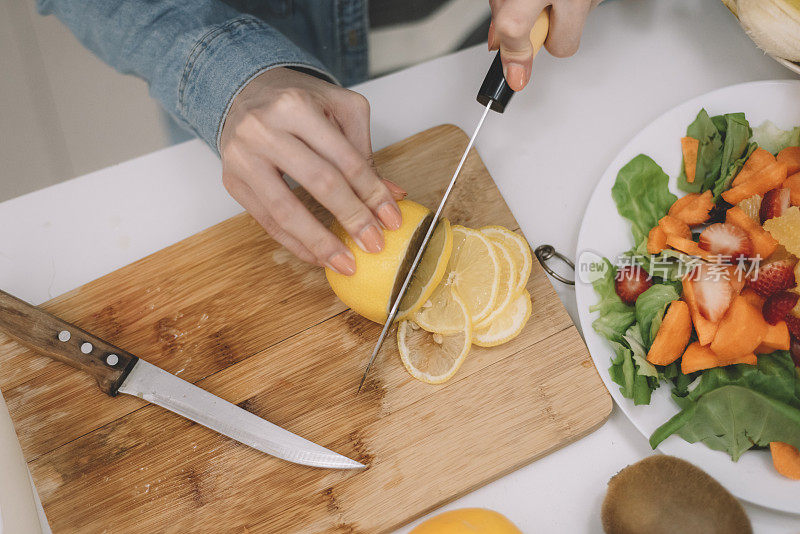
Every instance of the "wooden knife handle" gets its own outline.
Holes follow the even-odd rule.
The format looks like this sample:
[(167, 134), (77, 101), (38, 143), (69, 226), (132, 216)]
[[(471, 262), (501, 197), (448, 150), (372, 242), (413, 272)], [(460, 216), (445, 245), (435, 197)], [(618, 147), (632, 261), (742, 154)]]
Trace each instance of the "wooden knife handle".
[(111, 396), (116, 396), (120, 386), (138, 360), (138, 358), (69, 323), (65, 322), (50, 314), (7, 293), (0, 290), (0, 329), (19, 342), (42, 354), (92, 375), (96, 380), (101, 390)]

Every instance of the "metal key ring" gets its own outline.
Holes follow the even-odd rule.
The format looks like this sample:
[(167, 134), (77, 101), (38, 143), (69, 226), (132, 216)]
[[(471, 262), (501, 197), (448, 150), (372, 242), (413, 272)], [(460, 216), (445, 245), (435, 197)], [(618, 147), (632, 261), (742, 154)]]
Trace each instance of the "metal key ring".
[(555, 279), (565, 284), (571, 285), (575, 286), (575, 281), (566, 278), (556, 272), (547, 265), (547, 261), (554, 256), (566, 263), (574, 272), (575, 266), (572, 260), (559, 252), (551, 245), (545, 244), (537, 247), (533, 252), (546, 272)]

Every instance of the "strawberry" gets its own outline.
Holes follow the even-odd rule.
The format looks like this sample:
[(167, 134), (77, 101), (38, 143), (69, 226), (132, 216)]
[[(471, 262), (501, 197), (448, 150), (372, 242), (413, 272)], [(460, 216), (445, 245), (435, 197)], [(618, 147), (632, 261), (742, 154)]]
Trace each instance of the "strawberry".
[(639, 295), (651, 287), (653, 283), (648, 273), (639, 266), (629, 265), (618, 269), (615, 281), (615, 289), (618, 296), (627, 304), (634, 304)]
[(713, 267), (708, 264), (701, 264), (688, 275), (693, 284), (697, 306), (702, 316), (712, 322), (717, 322), (722, 319), (729, 307), (735, 295), (732, 285), (725, 275), (718, 271), (714, 271)]
[(776, 188), (766, 193), (762, 201), (759, 213), (760, 220), (762, 224), (767, 220), (783, 215), (784, 211), (790, 207), (790, 190), (787, 188)]
[(713, 255), (720, 256), (722, 259), (736, 261), (743, 259), (750, 258), (753, 253), (753, 244), (745, 231), (737, 226), (727, 223), (716, 223), (709, 226), (700, 234), (698, 244), (700, 248), (709, 252)]
[(790, 333), (795, 340), (795, 341), (800, 340), (800, 318), (792, 313), (786, 314), (785, 320)]
[(784, 319), (797, 303), (800, 298), (798, 294), (786, 291), (780, 291), (768, 297), (764, 303), (762, 310), (764, 318), (767, 322), (773, 325)]
[(795, 262), (788, 259), (782, 259), (763, 264), (758, 269), (748, 280), (747, 283), (755, 292), (764, 297), (768, 297), (775, 293), (794, 287), (796, 284), (794, 273), (794, 268)]

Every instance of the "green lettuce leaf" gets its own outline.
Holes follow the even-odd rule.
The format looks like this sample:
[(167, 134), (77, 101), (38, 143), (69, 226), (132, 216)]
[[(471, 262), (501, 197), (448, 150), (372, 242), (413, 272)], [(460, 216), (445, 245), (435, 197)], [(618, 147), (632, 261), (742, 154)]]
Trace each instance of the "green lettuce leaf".
[(657, 164), (648, 156), (641, 154), (634, 158), (619, 171), (616, 181), (612, 189), (612, 196), (620, 214), (631, 222), (631, 229), (634, 240), (634, 249), (639, 250), (642, 246), (646, 247), (648, 233), (668, 211), (672, 204), (677, 200), (676, 196), (669, 192), (668, 185), (669, 178)]
[(680, 412), (655, 431), (649, 440), (654, 449), (670, 435), (677, 434), (690, 443), (701, 441), (711, 448), (727, 452), (735, 462), (746, 451), (754, 447), (766, 447), (770, 441), (782, 441), (800, 448), (800, 382), (790, 354), (786, 351), (777, 351), (771, 354), (759, 356), (757, 366), (743, 364), (711, 369), (704, 371), (696, 388), (683, 397), (672, 395), (681, 408)]
[(619, 385), (622, 396), (626, 398), (632, 399), (635, 405), (646, 405), (650, 403), (653, 388), (650, 381), (646, 375), (640, 373), (634, 360), (633, 351), (625, 345), (614, 341), (610, 341), (615, 353), (614, 357), (609, 368), (609, 374), (613, 381)]
[(750, 143), (742, 156), (735, 160), (728, 166), (726, 170), (715, 183), (712, 190), (714, 197), (715, 204), (720, 198), (722, 193), (730, 188), (731, 184), (752, 153), (758, 147), (757, 143)]
[(723, 151), (723, 137), (715, 124), (704, 109), (701, 109), (694, 121), (687, 128), (686, 136), (699, 140), (695, 179), (693, 183), (688, 182), (685, 173), (685, 166), (683, 159), (678, 179), (678, 186), (681, 190), (691, 193), (698, 193), (711, 188), (720, 173)]
[(655, 337), (655, 332), (651, 330), (652, 323), (657, 316), (659, 325), (667, 307), (671, 302), (680, 298), (680, 294), (673, 285), (661, 284), (654, 284), (637, 298), (635, 305), (635, 315), (640, 331), (640, 337), (645, 348), (649, 349)]
[(674, 282), (678, 282), (696, 266), (703, 262), (701, 259), (681, 253), (672, 249), (666, 249), (657, 255), (651, 255), (647, 254), (634, 256), (634, 260), (651, 276), (657, 280)]
[(590, 307), (590, 312), (598, 312), (599, 316), (592, 323), (593, 328), (601, 335), (611, 341), (622, 342), (626, 331), (635, 321), (635, 308), (623, 302), (617, 294), (615, 288), (615, 280), (617, 269), (608, 259), (604, 258), (605, 268), (604, 275), (593, 282), (593, 286), (599, 297), (598, 303)]
[(646, 359), (648, 349), (645, 346), (641, 334), (641, 330), (636, 324), (632, 324), (624, 336), (624, 339), (627, 343), (632, 353), (632, 358), (637, 368), (638, 373), (645, 376), (652, 377), (657, 379), (659, 375), (655, 366)]
[(791, 146), (800, 146), (800, 126), (794, 128), (790, 130), (782, 130), (770, 121), (766, 121), (759, 126), (753, 129), (752, 141), (756, 142), (759, 146), (772, 153), (776, 154), (784, 148)]

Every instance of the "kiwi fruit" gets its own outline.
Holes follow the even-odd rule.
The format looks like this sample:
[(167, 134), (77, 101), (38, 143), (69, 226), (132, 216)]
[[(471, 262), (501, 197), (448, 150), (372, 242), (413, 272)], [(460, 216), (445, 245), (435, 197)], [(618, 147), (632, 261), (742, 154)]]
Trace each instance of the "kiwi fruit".
[(608, 534), (680, 534), (684, 533), (725, 534), (752, 534), (752, 526), (741, 504), (719, 482), (697, 467), (679, 458), (663, 455), (654, 455), (628, 466), (610, 479), (601, 514), (604, 531)]

